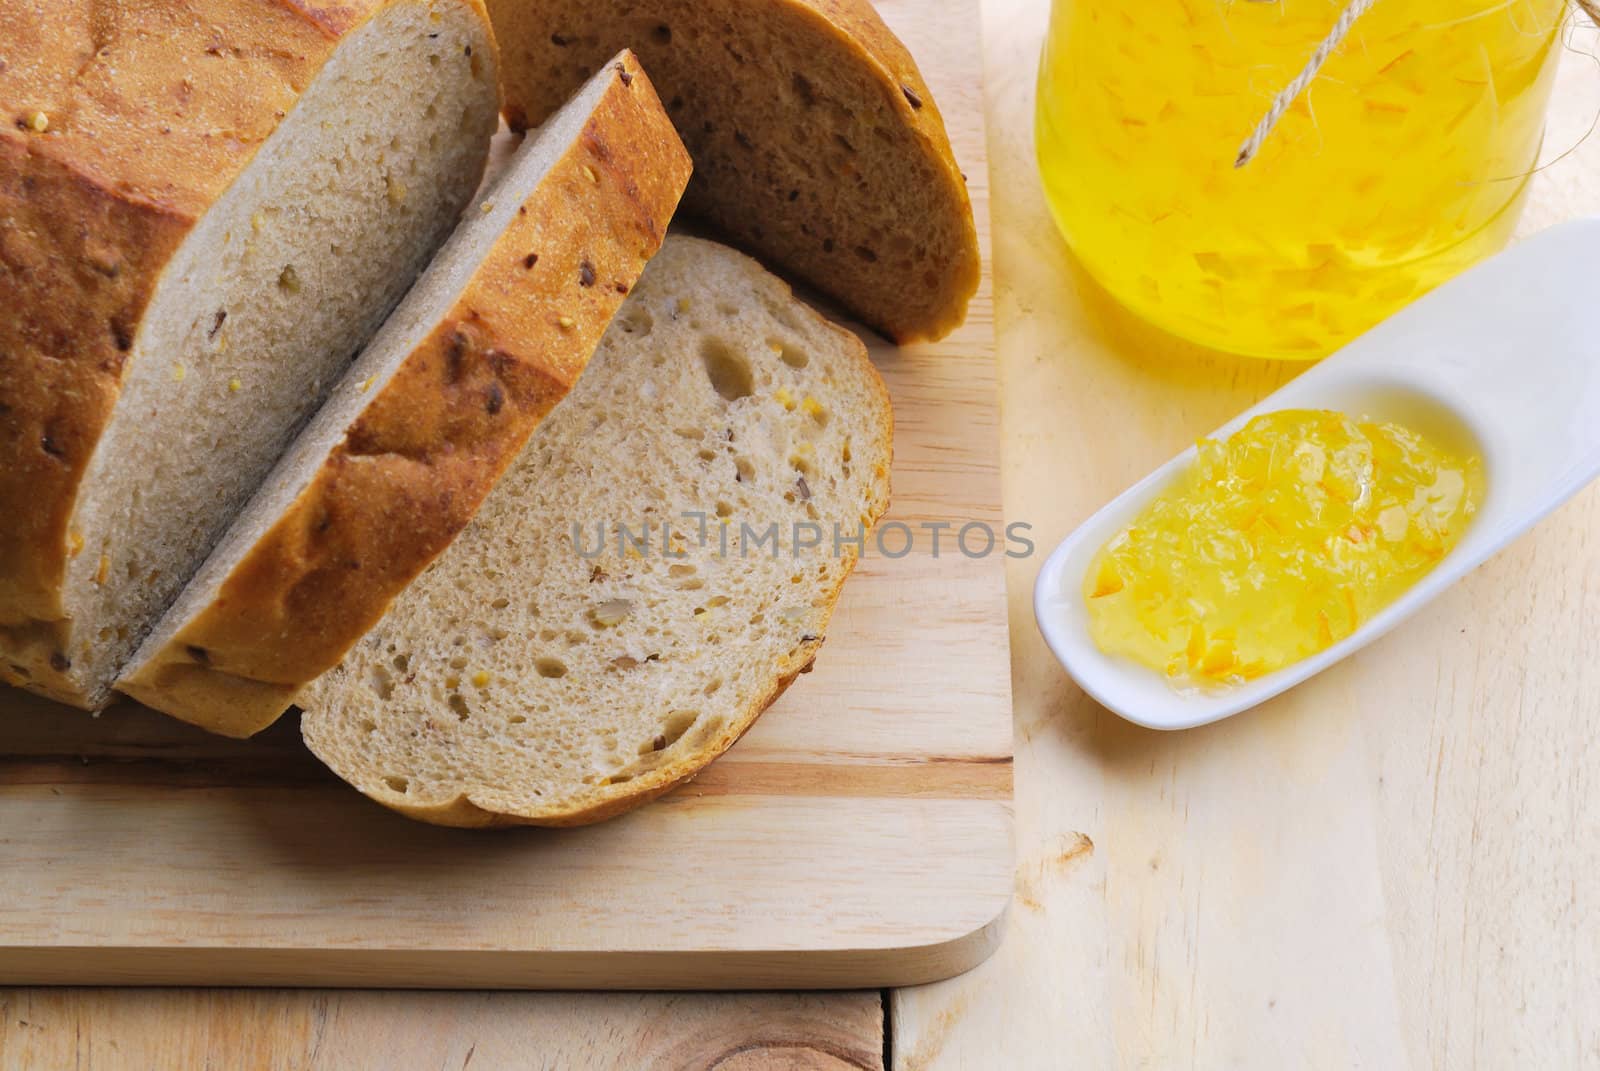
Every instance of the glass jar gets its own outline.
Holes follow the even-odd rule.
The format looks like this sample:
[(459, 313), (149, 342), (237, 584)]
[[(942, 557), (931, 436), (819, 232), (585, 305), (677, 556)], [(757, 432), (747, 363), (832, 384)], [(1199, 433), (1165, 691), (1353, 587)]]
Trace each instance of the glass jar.
[(1040, 73), (1036, 136), (1044, 187), (1059, 226), (1087, 271), (1128, 308), (1171, 333), (1223, 351), (1294, 360), (1319, 358), (1508, 241), (1539, 151), (1565, 0), (1377, 0), (1282, 117), (1250, 163), (1236, 168), (1236, 154), (1278, 93), (1293, 80), (1338, 20), (1347, 0), (1177, 0), (1141, 5), (1119, 0), (1055, 0)]

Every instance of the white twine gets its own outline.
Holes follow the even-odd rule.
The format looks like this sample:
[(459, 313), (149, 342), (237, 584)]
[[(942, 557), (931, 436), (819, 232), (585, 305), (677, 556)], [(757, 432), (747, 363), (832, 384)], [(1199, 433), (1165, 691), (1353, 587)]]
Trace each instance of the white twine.
[[(1321, 67), (1335, 50), (1341, 45), (1358, 18), (1370, 9), (1377, 0), (1352, 0), (1342, 12), (1334, 27), (1313, 53), (1299, 75), (1276, 96), (1268, 110), (1236, 155), (1234, 168), (1242, 168), (1252, 160), (1285, 112), (1317, 76)], [(1575, 6), (1600, 27), (1600, 0), (1573, 0)]]
[[(1234, 164), (1235, 168), (1242, 168), (1252, 160), (1283, 115), (1316, 77), (1324, 63), (1343, 42), (1357, 20), (1373, 6), (1376, 0), (1353, 0), (1344, 9), (1334, 27), (1313, 53), (1299, 74), (1277, 94), (1268, 110), (1238, 151)], [(1600, 0), (1575, 0), (1582, 6), (1600, 21)]]

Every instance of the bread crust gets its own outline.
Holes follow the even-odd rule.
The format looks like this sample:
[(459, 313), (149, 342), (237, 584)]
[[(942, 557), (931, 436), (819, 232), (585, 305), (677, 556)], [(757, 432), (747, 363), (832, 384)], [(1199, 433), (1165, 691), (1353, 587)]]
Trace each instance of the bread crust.
[(450, 309), (374, 395), (304, 489), (227, 576), (213, 601), (117, 687), (140, 701), (217, 733), (248, 736), (277, 720), (298, 688), (333, 666), (376, 623), (394, 597), (437, 556), (464, 527), (545, 415), (575, 383), (618, 307), (661, 242), (689, 175), (690, 161), (637, 58), (625, 51), (608, 64), (609, 82), (579, 135), (552, 166), (536, 195), (513, 216)]
[[(68, 562), (81, 542), (68, 530), (82, 480), (120, 394), (124, 366), (161, 275), (202, 214), (243, 171), (344, 37), (397, 0), (347, 0), (339, 4), (289, 0), (135, 0), (113, 5), (71, 0), (25, 0), (0, 6), (0, 33), (12, 62), (0, 66), (0, 98), (17, 110), (0, 121), (0, 299), (0, 442), (0, 582), (0, 679), (73, 703), (77, 689), (65, 676), (63, 587)], [(486, 20), (481, 0), (455, 0)]]
[[(900, 300), (876, 300), (852, 283), (865, 275), (892, 272), (887, 260), (879, 267), (858, 262), (855, 251), (842, 249), (826, 264), (814, 264), (817, 255), (767, 228), (737, 227), (718, 208), (730, 199), (700, 158), (684, 204), (727, 230), (730, 239), (801, 276), (898, 343), (943, 337), (962, 323), (981, 276), (979, 244), (965, 180), (951, 148), (942, 115), (911, 54), (867, 0), (614, 0), (556, 3), (549, 0), (487, 0), (504, 52), (502, 71), (508, 119), (515, 128), (542, 121), (600, 50), (625, 44), (635, 47), (668, 101), (703, 100), (702, 87), (732, 65), (760, 60), (738, 54), (743, 26), (761, 25), (780, 35), (806, 41), (819, 69), (846, 63), (870, 74), (888, 114), (907, 132), (933, 177), (931, 193), (943, 207), (937, 221), (904, 219), (904, 231), (922, 234), (933, 221), (958, 236), (937, 254), (939, 276), (933, 280), (892, 278), (876, 289), (901, 294)], [(679, 19), (709, 24), (689, 45), (685, 35), (639, 33), (639, 25), (655, 21), (664, 29)], [(796, 107), (774, 107), (771, 118), (791, 127), (810, 121)], [(679, 123), (692, 154), (698, 154), (696, 124)], [(742, 132), (757, 143), (783, 132), (757, 129)], [(841, 194), (855, 175), (848, 169), (832, 178)], [(704, 123), (705, 136), (729, 118), (712, 114)], [(695, 49), (692, 58), (674, 61), (674, 49)], [(937, 292), (930, 302), (914, 298), (924, 288)], [(781, 99), (776, 85), (770, 99)]]

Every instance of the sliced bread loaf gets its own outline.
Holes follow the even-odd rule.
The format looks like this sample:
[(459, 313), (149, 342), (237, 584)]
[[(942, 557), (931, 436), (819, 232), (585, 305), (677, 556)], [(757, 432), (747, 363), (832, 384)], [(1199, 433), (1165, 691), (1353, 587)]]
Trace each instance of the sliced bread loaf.
[(543, 417), (570, 389), (661, 239), (689, 175), (689, 159), (635, 57), (623, 52), (594, 77), (524, 145), (375, 338), (139, 651), (117, 688), (150, 706), (214, 731), (241, 737), (265, 728), (289, 706), (297, 689), (335, 664), (381, 615), (387, 605), (462, 529)]
[(899, 341), (941, 337), (960, 323), (979, 279), (979, 251), (967, 191), (934, 100), (909, 53), (866, 0), (487, 0), (501, 48), (508, 115), (514, 124), (537, 122), (619, 47), (633, 47), (654, 79), (696, 165), (684, 206), (716, 224), (729, 238), (830, 294), (872, 326)]
[(445, 237), (479, 181), (497, 119), (496, 52), (480, 0), (353, 0), (337, 5), (265, 0), (85, 4), (24, 0), (0, 5), (0, 99), (7, 110), (0, 131), (0, 516), (0, 677), (55, 699), (90, 708), (105, 704), (116, 672), (360, 347)]
[(580, 824), (628, 811), (690, 777), (731, 745), (815, 657), (862, 536), (887, 506), (892, 419), (887, 395), (860, 342), (794, 300), (787, 287), (744, 256), (703, 240), (670, 236), (636, 287), (574, 391), (550, 414), (471, 524), (342, 663), (302, 692), (304, 740), (335, 772), (373, 799), (412, 817), (444, 825)]

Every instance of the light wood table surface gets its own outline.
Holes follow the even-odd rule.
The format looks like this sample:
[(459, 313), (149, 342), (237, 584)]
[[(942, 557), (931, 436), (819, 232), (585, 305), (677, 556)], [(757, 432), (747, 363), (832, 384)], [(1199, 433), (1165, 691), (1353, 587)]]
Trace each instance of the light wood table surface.
[[(1010, 578), (1016, 725), (1017, 880), (1007, 936), (993, 960), (952, 982), (883, 994), (575, 994), (53, 990), (0, 990), (0, 1068), (204, 1066), (301, 1068), (508, 1067), (882, 1069), (970, 1068), (1600, 1068), (1600, 533), (1600, 495), (1591, 489), (1380, 644), (1263, 709), (1205, 729), (1163, 736), (1124, 724), (1081, 696), (1047, 654), (1032, 625), (1031, 584), (1040, 559), (1013, 562)], [(1127, 319), (1075, 268), (1047, 219), (1031, 156), (1032, 75), (1047, 8), (1043, 0), (985, 0), (986, 64), (1008, 519), (1031, 522), (1042, 552), (1125, 484), (1292, 376), (1292, 368), (1198, 354)], [(1537, 176), (1524, 231), (1600, 210), (1600, 138), (1594, 138)], [(1563, 62), (1546, 158), (1584, 138), (1600, 108), (1594, 33), (1579, 33)]]

